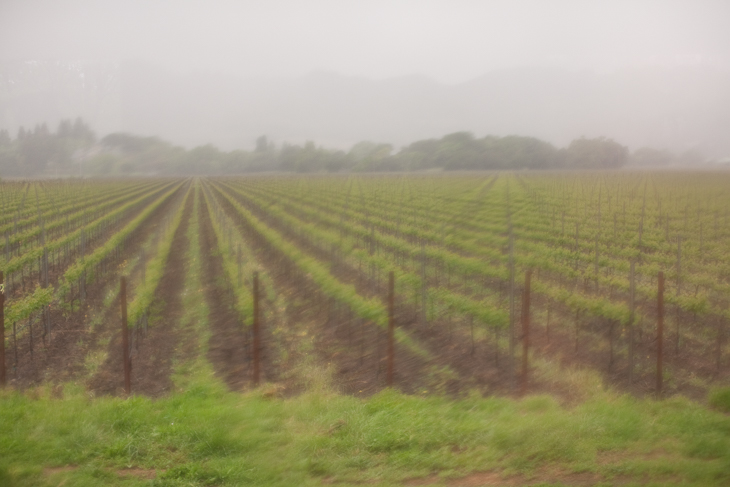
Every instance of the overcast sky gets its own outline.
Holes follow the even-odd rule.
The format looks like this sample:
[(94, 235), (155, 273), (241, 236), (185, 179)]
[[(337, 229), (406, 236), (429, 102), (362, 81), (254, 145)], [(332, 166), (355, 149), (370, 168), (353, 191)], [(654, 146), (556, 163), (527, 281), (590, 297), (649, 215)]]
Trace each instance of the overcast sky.
[(637, 66), (708, 66), (730, 71), (730, 1), (590, 1), (586, 0), (568, 1), (373, 0), (363, 1), (329, 0), (296, 1), (276, 0), (249, 1), (123, 0), (0, 0), (0, 59), (143, 60), (184, 71), (204, 69), (247, 75), (303, 75), (317, 69), (378, 79), (415, 74), (426, 75), (443, 82), (461, 82), (496, 69), (529, 66), (548, 66), (605, 71)]

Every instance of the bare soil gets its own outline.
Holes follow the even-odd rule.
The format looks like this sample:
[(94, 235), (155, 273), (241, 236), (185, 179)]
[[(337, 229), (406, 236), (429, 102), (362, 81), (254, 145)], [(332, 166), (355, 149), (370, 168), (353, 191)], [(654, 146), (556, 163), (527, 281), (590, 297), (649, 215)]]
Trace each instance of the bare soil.
[[(638, 396), (654, 396), (656, 389), (656, 339), (653, 322), (643, 326), (636, 336), (635, 368), (631, 385), (628, 380), (627, 331), (616, 324), (613, 330), (613, 351), (610, 344), (609, 323), (605, 320), (579, 318), (576, 337), (575, 319), (567, 309), (552, 303), (551, 328), (549, 337), (541, 321), (533, 319), (530, 350), (535, 354), (571, 367), (595, 370), (603, 376), (605, 383)], [(441, 317), (425, 329), (419, 326), (416, 307), (401, 299), (398, 324), (415, 334), (428, 348), (437, 366), (449, 366), (459, 372), (459, 379), (447, 381), (446, 389), (455, 392), (476, 388), (502, 394), (515, 394), (518, 390), (521, 355), (521, 329), (515, 331), (518, 350), (515, 359), (515, 374), (511, 375), (507, 353), (498, 351), (490, 340), (472, 345), (464, 319), (457, 323), (449, 317)], [(708, 352), (706, 344), (694, 339), (689, 331), (697, 326), (697, 318), (689, 315), (678, 317), (668, 311), (665, 321), (664, 361), (665, 367), (664, 395), (680, 394), (701, 401), (706, 397), (706, 388), (700, 381), (720, 383), (730, 377), (730, 366), (722, 360), (718, 371), (715, 349)], [(376, 276), (367, 268), (354, 268), (338, 257), (337, 253), (322, 249), (303, 238), (298, 232), (281, 224), (258, 205), (250, 203), (231, 192), (234, 198), (304, 251), (324, 262), (330, 262), (332, 273), (342, 281), (355, 285), (361, 296), (384, 297), (384, 276)], [(570, 401), (575, 399), (575, 392), (557, 383), (539, 383), (530, 377), (527, 392), (548, 392)], [(437, 275), (429, 278), (429, 286), (446, 286), (458, 291), (460, 286), (446, 277), (446, 270), (437, 268)], [(673, 349), (675, 319), (682, 319), (683, 339), (678, 353)], [(487, 282), (485, 292), (506, 295), (503, 283)], [(532, 309), (546, 310), (547, 304), (534, 296)], [(292, 207), (286, 207), (304, 221), (310, 220)], [(519, 284), (516, 311), (520, 315)]]
[[(34, 387), (43, 382), (58, 383), (72, 379), (84, 373), (84, 362), (87, 354), (94, 349), (99, 339), (108, 334), (111, 325), (119, 323), (119, 310), (115, 307), (106, 310), (102, 324), (93, 329), (89, 328), (90, 310), (104, 308), (104, 290), (108, 288), (109, 284), (118, 280), (117, 264), (139, 253), (142, 244), (150, 233), (154, 232), (163, 216), (178, 196), (174, 195), (170, 200), (155, 210), (148, 221), (133, 232), (117, 258), (110, 259), (106, 264), (106, 271), (98, 275), (94, 285), (87, 287), (86, 300), (81, 304), (77, 298), (74, 311), (55, 305), (49, 308), (51, 331), (44, 339), (40, 322), (33, 325), (33, 345), (31, 349), (31, 335), (25, 331), (18, 334), (17, 344), (13, 343), (12, 336), (8, 337), (8, 345), (6, 349), (6, 357), (8, 368), (8, 382), (13, 388), (24, 389)], [(17, 323), (18, 330), (26, 323)], [(58, 268), (57, 275), (61, 275), (63, 270)], [(17, 347), (17, 366), (15, 359)], [(178, 189), (181, 193), (185, 188)]]
[[(241, 391), (252, 383), (252, 339), (250, 331), (237, 315), (235, 308), (235, 297), (227, 280), (222, 258), (219, 253), (217, 239), (209, 217), (206, 201), (201, 198), (199, 208), (201, 258), (203, 259), (203, 283), (209, 310), (209, 320), (211, 332), (207, 357), (213, 366), (216, 376), (222, 379), (232, 391)], [(264, 380), (272, 380), (272, 368), (264, 365), (262, 369)], [(262, 351), (262, 359), (265, 365), (268, 360), (268, 347), (264, 346)]]
[[(337, 305), (321, 294), (316, 285), (305, 275), (296, 269), (287, 258), (279, 253), (239, 217), (224, 199), (218, 200), (248, 238), (247, 243), (254, 252), (257, 261), (266, 267), (276, 286), (287, 298), (289, 319), (293, 322), (312, 322), (315, 329), (308, 331), (314, 334), (315, 351), (321, 364), (332, 366), (336, 386), (345, 393), (361, 396), (370, 395), (386, 387), (387, 345), (385, 331), (372, 323), (355, 318), (349, 310)], [(422, 391), (431, 380), (423, 360), (404, 349), (397, 348), (394, 370), (394, 386), (408, 393)]]
[[(155, 292), (147, 334), (134, 342), (132, 354), (131, 390), (135, 394), (142, 394), (154, 397), (163, 396), (172, 390), (173, 384), (171, 380), (173, 360), (177, 355), (181, 335), (178, 331), (182, 314), (181, 298), (184, 285), (188, 239), (186, 234), (192, 212), (193, 203), (192, 192), (188, 192), (181, 222), (175, 232), (170, 252), (163, 275)], [(102, 394), (123, 395), (123, 384), (121, 344), (121, 333), (116, 333), (110, 341), (106, 360), (99, 370), (90, 380), (88, 386), (97, 395)]]

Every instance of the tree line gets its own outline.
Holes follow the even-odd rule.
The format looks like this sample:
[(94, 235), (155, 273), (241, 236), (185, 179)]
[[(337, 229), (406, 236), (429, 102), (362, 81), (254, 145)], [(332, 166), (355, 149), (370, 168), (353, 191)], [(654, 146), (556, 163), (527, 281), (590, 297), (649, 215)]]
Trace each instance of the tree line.
[(479, 138), (468, 132), (457, 132), (438, 138), (420, 140), (398, 150), (391, 144), (365, 141), (356, 144), (346, 151), (325, 148), (310, 141), (301, 145), (285, 143), (278, 146), (263, 135), (257, 139), (253, 150), (223, 151), (210, 144), (187, 150), (156, 137), (147, 137), (121, 133), (113, 133), (99, 139), (89, 125), (80, 119), (61, 121), (54, 133), (43, 123), (30, 130), (20, 128), (15, 139), (5, 130), (0, 130), (0, 177), (42, 176), (101, 176), (147, 174), (169, 175), (196, 174), (230, 174), (269, 171), (300, 172), (367, 172), (445, 170), (486, 170), (615, 169), (628, 165), (662, 166), (677, 163), (677, 157), (667, 152), (643, 147), (631, 154), (628, 148), (609, 138), (578, 138), (562, 149), (536, 138), (516, 135), (501, 137), (490, 135)]

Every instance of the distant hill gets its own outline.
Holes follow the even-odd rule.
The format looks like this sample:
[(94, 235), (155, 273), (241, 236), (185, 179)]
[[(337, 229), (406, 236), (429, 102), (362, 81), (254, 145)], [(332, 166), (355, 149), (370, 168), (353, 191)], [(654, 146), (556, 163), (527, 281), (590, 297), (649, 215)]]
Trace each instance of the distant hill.
[(465, 83), (446, 85), (418, 75), (378, 81), (318, 71), (302, 77), (262, 79), (206, 72), (178, 73), (142, 63), (48, 62), (0, 62), (0, 127), (15, 131), (20, 124), (28, 127), (44, 121), (54, 125), (59, 119), (80, 116), (103, 133), (122, 131), (157, 136), (188, 147), (212, 142), (223, 149), (252, 148), (256, 137), (263, 135), (276, 142), (302, 143), (307, 139), (328, 147), (348, 148), (358, 141), (370, 140), (402, 146), (417, 140), (465, 130), (480, 135), (530, 135), (565, 147), (573, 138), (607, 136), (635, 149), (644, 145), (680, 152), (693, 148), (718, 159), (730, 154), (730, 73), (700, 69), (650, 69), (601, 74), (591, 72), (530, 68), (496, 71)]

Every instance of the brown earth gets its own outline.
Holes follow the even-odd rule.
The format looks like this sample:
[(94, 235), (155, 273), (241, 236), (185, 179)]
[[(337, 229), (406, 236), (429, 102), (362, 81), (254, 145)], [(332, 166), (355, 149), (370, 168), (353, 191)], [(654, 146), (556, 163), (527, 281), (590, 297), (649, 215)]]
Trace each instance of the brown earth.
[[(273, 248), (239, 217), (225, 200), (219, 198), (219, 202), (248, 238), (247, 243), (254, 253), (257, 261), (263, 265), (279, 291), (285, 295), (287, 300), (287, 312), (292, 322), (312, 322), (316, 328), (309, 331), (315, 335), (315, 352), (319, 358), (319, 362), (333, 367), (336, 385), (345, 393), (357, 395), (370, 395), (386, 387), (386, 339), (384, 331), (374, 324), (355, 319), (349, 311), (338, 306), (323, 296), (316, 285)], [(401, 390), (411, 393), (421, 390), (429, 380), (424, 361), (405, 350), (398, 350), (394, 373), (394, 385)]]
[[(186, 251), (189, 244), (186, 234), (192, 213), (193, 203), (192, 191), (187, 193), (181, 222), (175, 232), (169, 255), (160, 281), (155, 292), (146, 335), (137, 334), (132, 347), (131, 389), (133, 393), (157, 397), (164, 395), (172, 390), (171, 372), (173, 358), (177, 356), (177, 352), (181, 336), (178, 332), (182, 312), (181, 297), (185, 282)], [(109, 342), (106, 361), (89, 381), (88, 388), (98, 394), (123, 395), (122, 355), (118, 352), (121, 348), (121, 333), (116, 333)], [(129, 323), (130, 328), (135, 324)]]
[(606, 486), (618, 486), (635, 483), (643, 480), (624, 476), (616, 476), (609, 478), (604, 477), (596, 473), (588, 472), (571, 472), (556, 468), (543, 467), (539, 469), (532, 475), (515, 474), (507, 475), (497, 471), (478, 472), (459, 478), (440, 478), (436, 476), (408, 479), (402, 483), (406, 486), (422, 486), (437, 485), (453, 487), (489, 487), (493, 486), (508, 487), (549, 486), (549, 485), (579, 487), (588, 487), (597, 485)]
[[(297, 271), (250, 230), (232, 211), (220, 197), (220, 202), (243, 230), (259, 262), (264, 265), (287, 304), (283, 315), (272, 310), (274, 303), (264, 300), (263, 380), (287, 382), (285, 388), (289, 394), (302, 389), (290, 371), (296, 362), (298, 337), (282, 328), (282, 323), (308, 325), (296, 332), (314, 334), (318, 359), (322, 364), (331, 364), (337, 382), (344, 392), (358, 395), (372, 393), (384, 387), (386, 362), (384, 333), (380, 328), (354, 318), (349, 310), (329, 301), (308, 278)], [(494, 346), (493, 337), (472, 342), (467, 321), (441, 316), (424, 328), (420, 323), (418, 306), (410, 297), (396, 299), (396, 322), (427, 349), (431, 356), (427, 363), (398, 348), (396, 362), (396, 385), (405, 392), (439, 391), (457, 395), (475, 388), (487, 394), (515, 394), (519, 382), (519, 336), (514, 379), (510, 376), (507, 352)], [(625, 337), (617, 327), (612, 357), (605, 325), (597, 320), (581, 320), (576, 344), (574, 318), (563, 309), (553, 308), (549, 336), (542, 317), (532, 319), (531, 352), (573, 368), (589, 368), (602, 374), (607, 384), (640, 396), (654, 395), (656, 342), (650, 325), (637, 337), (636, 370), (633, 384), (628, 385)], [(15, 387), (25, 388), (47, 380), (58, 382), (83, 373), (84, 358), (100, 339), (112, 333), (111, 325), (118, 320), (118, 309), (107, 309), (102, 325), (90, 332), (86, 330), (87, 309), (101, 309), (103, 302), (102, 289), (118, 276), (108, 271), (89, 292), (84, 308), (74, 312), (51, 309), (53, 329), (50, 339), (44, 345), (35, 326), (34, 352), (32, 358), (27, 333), (18, 343), (18, 371), (15, 379), (11, 368), (8, 375)], [(217, 373), (234, 390), (240, 390), (251, 382), (251, 339), (234, 310), (234, 298), (222, 268), (222, 259), (216, 252), (217, 246), (205, 203), (201, 200), (200, 214), (205, 293), (210, 306), (212, 331), (208, 357)], [(678, 355), (671, 347), (674, 316), (669, 316), (664, 358), (672, 376), (665, 384), (667, 394), (682, 394), (702, 401), (707, 391), (692, 380), (695, 371), (699, 377), (719, 380), (730, 376), (730, 367), (718, 374), (700, 342), (689, 338), (683, 342)], [(353, 267), (338, 256), (313, 246), (297, 233), (279, 224), (257, 205), (246, 205), (249, 209), (303, 250), (324, 262), (332, 262), (331, 273), (343, 282), (353, 284), (362, 296), (384, 299), (384, 276)], [(541, 383), (530, 376), (527, 392), (548, 392), (570, 401), (575, 393), (553, 383)], [(132, 238), (120, 258), (131, 256), (163, 212), (161, 208)], [(179, 299), (168, 293), (162, 313), (176, 318)], [(486, 291), (504, 295), (504, 286), (486, 282)], [(156, 356), (135, 357), (135, 367), (145, 364)], [(433, 277), (432, 285), (444, 285), (445, 272)], [(173, 278), (164, 279), (166, 288), (174, 285), (175, 270), (168, 268)], [(544, 310), (546, 305), (537, 298), (533, 300), (536, 309)], [(14, 349), (8, 347), (8, 362), (12, 364)], [(162, 393), (153, 386), (140, 385), (142, 389)], [(448, 285), (458, 291), (458, 281)]]
[[(232, 391), (241, 391), (252, 383), (251, 347), (252, 343), (250, 331), (241, 321), (235, 309), (235, 297), (227, 280), (217, 241), (208, 212), (206, 201), (201, 197), (199, 207), (201, 259), (203, 259), (203, 284), (209, 309), (209, 319), (211, 335), (208, 345), (207, 357), (213, 366), (216, 375), (224, 381)], [(271, 380), (271, 367), (262, 366), (263, 380)], [(262, 360), (266, 365), (268, 347), (264, 346), (262, 353)]]
[[(603, 376), (605, 383), (640, 396), (655, 395), (655, 380), (656, 342), (652, 326), (647, 325), (637, 334), (634, 379), (629, 386), (626, 332), (618, 326), (613, 327), (613, 351), (611, 351), (607, 320), (580, 318), (577, 339), (575, 319), (566, 308), (553, 304), (550, 335), (546, 334), (544, 324), (533, 319), (531, 339), (531, 351), (550, 360), (558, 360), (565, 366), (595, 370)], [(452, 391), (476, 386), (500, 393), (514, 393), (506, 353), (502, 350), (503, 360), (497, 364), (497, 348), (486, 340), (475, 347), (484, 349), (483, 357), (492, 356), (494, 365), (490, 367), (490, 360), (474, 360), (469, 332), (464, 320), (452, 325), (452, 318), (440, 317), (433, 326), (425, 330), (417, 326), (417, 312), (414, 305), (400, 318), (398, 323), (417, 334), (428, 346), (438, 364), (450, 366), (459, 371), (461, 378), (447, 387)], [(671, 345), (674, 331), (669, 315), (665, 330), (665, 395), (680, 394), (699, 400), (705, 399), (706, 389), (698, 384), (695, 378), (718, 382), (730, 376), (730, 367), (725, 366), (718, 372), (714, 353), (707, 353), (707, 346), (689, 336), (685, 336), (679, 353), (675, 353)], [(325, 250), (309, 242), (296, 231), (281, 224), (264, 210), (262, 205), (252, 204), (230, 192), (243, 205), (301, 249), (323, 262), (332, 262), (331, 271), (342, 281), (355, 285), (360, 295), (374, 297), (383, 296), (383, 279), (367, 269), (354, 268), (339, 258), (336, 251)], [(574, 393), (555, 383), (538, 384), (531, 378), (527, 392), (549, 392), (573, 400)], [(448, 274), (444, 269), (436, 268), (436, 275), (429, 278), (431, 286), (445, 285), (459, 292), (459, 283), (449, 281)], [(502, 282), (486, 282), (485, 291), (506, 297), (506, 289)], [(516, 331), (518, 348), (515, 359), (518, 376), (521, 351), (521, 329), (518, 321)], [(543, 312), (546, 306), (537, 296), (533, 301), (533, 310), (540, 306)], [(696, 322), (696, 318), (684, 316), (684, 329)], [(296, 208), (288, 208), (304, 221), (309, 221), (308, 216), (299, 214)], [(520, 315), (519, 284), (516, 311)]]
[[(86, 301), (80, 304), (77, 298), (73, 310), (57, 305), (50, 306), (51, 333), (43, 340), (41, 323), (34, 325), (32, 354), (30, 343), (31, 336), (27, 333), (19, 334), (17, 345), (13, 343), (12, 336), (8, 337), (6, 352), (9, 385), (21, 389), (33, 387), (45, 381), (56, 383), (72, 379), (83, 373), (85, 357), (99, 339), (107, 333), (112, 323), (119, 324), (119, 319), (114, 319), (119, 313), (115, 306), (107, 310), (101, 325), (91, 330), (88, 325), (89, 319), (89, 310), (103, 308), (104, 292), (110, 284), (118, 280), (117, 264), (139, 253), (142, 244), (150, 233), (154, 232), (161, 219), (174, 202), (177, 196), (173, 196), (169, 201), (159, 207), (150, 217), (149, 221), (134, 231), (117, 258), (112, 258), (106, 263), (107, 271), (99, 275), (93, 286), (88, 286)], [(17, 348), (17, 368), (13, 368)]]
[[(419, 325), (414, 307), (401, 300), (397, 300), (396, 313), (396, 325), (402, 327), (427, 349), (431, 357), (427, 364), (398, 346), (396, 362), (396, 384), (399, 389), (409, 393), (435, 392), (456, 394), (465, 393), (473, 389), (478, 389), (486, 393), (508, 393), (511, 389), (504, 356), (499, 362), (495, 347), (488, 343), (475, 344), (473, 354), (471, 340), (453, 332), (453, 327), (439, 320), (429, 324), (425, 329)], [(352, 313), (342, 309), (335, 321), (334, 336), (318, 345), (318, 350), (328, 361), (335, 360), (341, 362), (338, 366), (338, 378), (347, 393), (375, 392), (384, 386), (385, 346), (384, 333), (368, 323), (361, 329), (362, 324), (349, 319)], [(354, 285), (360, 295), (368, 297), (380, 297), (385, 302), (384, 279), (368, 277), (367, 270), (360, 271), (303, 240), (299, 235), (268, 217), (258, 208), (246, 206), (252, 211), (295, 244), (324, 262), (333, 261), (330, 272), (342, 282)], [(310, 297), (317, 292), (316, 286), (305, 281), (298, 288), (300, 293), (305, 290)], [(282, 256), (277, 256), (268, 268), (281, 268)], [(337, 307), (325, 301), (319, 307), (328, 310)], [(362, 368), (366, 369), (352, 377), (353, 372)], [(380, 360), (373, 364), (373, 357), (380, 356)], [(266, 260), (265, 254), (258, 260)], [(448, 373), (449, 368), (457, 374)], [(238, 199), (244, 206), (246, 201)], [(367, 333), (370, 327), (376, 329)], [(371, 379), (362, 378), (373, 375)]]

